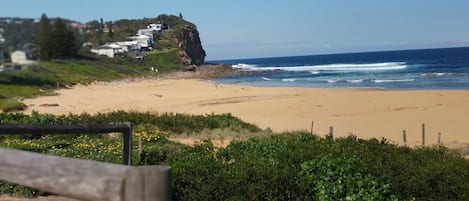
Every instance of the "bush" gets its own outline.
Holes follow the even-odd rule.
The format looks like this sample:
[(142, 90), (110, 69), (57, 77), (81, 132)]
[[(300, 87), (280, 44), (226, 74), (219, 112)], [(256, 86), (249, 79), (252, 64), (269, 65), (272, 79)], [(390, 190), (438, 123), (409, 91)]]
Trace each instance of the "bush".
[(302, 200), (373, 200), (397, 200), (397, 196), (390, 194), (390, 185), (379, 181), (378, 179), (367, 173), (362, 168), (362, 161), (357, 157), (332, 157), (329, 155), (322, 155), (310, 161), (305, 162), (301, 164), (301, 169), (298, 180), (298, 186), (301, 190), (303, 196)]
[(31, 115), (27, 115), (20, 113), (13, 113), (9, 114), (5, 113), (0, 113), (0, 120), (5, 123), (35, 123), (58, 124), (78, 124), (82, 123), (91, 124), (101, 124), (130, 122), (134, 125), (152, 124), (156, 126), (163, 131), (166, 131), (172, 133), (186, 133), (199, 132), (205, 129), (229, 129), (236, 131), (246, 130), (252, 132), (261, 131), (258, 127), (252, 124), (244, 122), (238, 118), (228, 114), (189, 115), (183, 114), (175, 114), (171, 113), (157, 114), (132, 112), (116, 111), (117, 112), (105, 113), (99, 113), (95, 115), (91, 115), (85, 113), (78, 115), (71, 114), (67, 115), (56, 116), (48, 114), (40, 114), (34, 111)]
[(362, 140), (352, 136), (337, 140), (338, 145), (344, 150), (340, 152), (350, 157), (353, 156), (358, 156), (363, 160), (363, 164), (362, 168), (375, 177), (381, 180), (391, 184), (391, 192), (396, 195), (401, 199), (428, 200), (469, 200), (469, 195), (467, 190), (469, 186), (469, 163), (461, 156), (443, 147), (429, 147), (412, 149), (408, 147), (399, 147), (389, 143), (384, 140)]
[[(469, 164), (467, 160), (443, 147), (432, 147), (412, 149), (391, 144), (385, 140), (362, 140), (352, 136), (335, 140), (330, 137), (322, 138), (306, 133), (286, 133), (279, 135), (251, 138), (244, 141), (234, 141), (224, 148), (215, 148), (209, 141), (194, 147), (190, 147), (167, 140), (167, 136), (179, 132), (191, 133), (205, 129), (226, 128), (234, 130), (259, 130), (258, 128), (229, 115), (196, 115), (166, 114), (156, 115), (147, 113), (116, 112), (112, 113), (92, 115), (86, 114), (57, 116), (34, 113), (27, 115), (19, 113), (0, 114), (1, 121), (5, 123), (19, 123), (68, 124), (83, 123), (96, 124), (131, 121), (134, 125), (134, 135), (139, 136), (145, 141), (142, 154), (133, 158), (138, 165), (171, 165), (173, 170), (172, 182), (174, 200), (397, 200), (469, 200)], [(27, 135), (23, 136), (1, 136), (0, 146), (22, 149), (62, 156), (115, 163), (121, 163), (122, 159), (121, 139), (107, 135), (88, 136), (72, 135), (65, 136), (55, 135), (36, 136)], [(0, 192), (27, 195), (36, 195), (40, 192), (18, 186), (0, 183)], [(137, 142), (135, 136), (133, 146), (135, 154)]]
[(173, 166), (173, 188), (176, 200), (211, 200), (215, 199), (220, 200), (468, 200), (469, 181), (467, 177), (469, 171), (468, 162), (461, 157), (438, 147), (419, 149), (412, 149), (393, 145), (384, 140), (360, 140), (353, 136), (336, 140), (329, 138), (320, 138), (304, 133), (299, 133), (263, 138), (254, 138), (241, 142), (233, 142), (227, 147), (216, 150), (210, 145), (203, 145), (190, 149), (168, 163)]
[(3, 112), (7, 112), (20, 111), (26, 109), (27, 106), (24, 104), (20, 102), (14, 100), (6, 99), (0, 99), (0, 108)]

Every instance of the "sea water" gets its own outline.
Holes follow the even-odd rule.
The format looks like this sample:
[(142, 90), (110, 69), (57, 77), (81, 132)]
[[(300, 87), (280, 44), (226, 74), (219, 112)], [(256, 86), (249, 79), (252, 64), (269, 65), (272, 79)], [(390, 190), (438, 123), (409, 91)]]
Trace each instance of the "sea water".
[(214, 80), (218, 82), (265, 86), (291, 86), (312, 87), (371, 88), (394, 89), (469, 89), (469, 47), (457, 48), (434, 49), (355, 53), (323, 55), (263, 58), (211, 61), (211, 62), (228, 64), (247, 73), (239, 76), (221, 77)]

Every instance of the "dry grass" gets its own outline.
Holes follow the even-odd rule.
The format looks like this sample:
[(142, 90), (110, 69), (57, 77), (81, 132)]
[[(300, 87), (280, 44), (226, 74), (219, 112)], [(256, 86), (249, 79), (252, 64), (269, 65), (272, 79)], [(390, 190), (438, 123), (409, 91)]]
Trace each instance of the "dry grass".
[(186, 145), (193, 146), (200, 144), (207, 141), (211, 141), (215, 147), (226, 147), (230, 142), (234, 141), (245, 140), (252, 137), (266, 137), (274, 135), (272, 132), (264, 131), (260, 132), (238, 131), (233, 131), (229, 129), (215, 129), (213, 130), (204, 130), (200, 132), (194, 133), (184, 133), (177, 135), (173, 135), (168, 137), (169, 140), (175, 141)]

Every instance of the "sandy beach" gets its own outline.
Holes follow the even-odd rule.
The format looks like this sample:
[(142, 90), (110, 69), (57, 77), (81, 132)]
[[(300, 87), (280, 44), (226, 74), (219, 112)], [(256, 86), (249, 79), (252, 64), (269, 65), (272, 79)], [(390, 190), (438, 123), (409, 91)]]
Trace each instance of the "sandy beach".
[(443, 144), (450, 147), (459, 147), (469, 145), (469, 122), (466, 117), (469, 113), (469, 90), (392, 90), (358, 89), (293, 88), (285, 87), (261, 87), (234, 85), (223, 85), (204, 80), (192, 79), (140, 79), (142, 80), (107, 82), (98, 82), (87, 86), (79, 85), (75, 86), (70, 89), (60, 89), (57, 96), (49, 96), (30, 99), (25, 99), (24, 103), (29, 106), (26, 114), (34, 110), (40, 113), (62, 114), (75, 113), (103, 113), (118, 110), (150, 112), (161, 113), (166, 112), (196, 114), (219, 113), (230, 113), (244, 120), (255, 124), (264, 129), (268, 127), (275, 131), (310, 130), (314, 120), (314, 134), (323, 135), (329, 133), (329, 128), (333, 126), (335, 137), (353, 134), (361, 138), (388, 138), (392, 143), (403, 144), (403, 130), (407, 131), (407, 144), (411, 146), (418, 146), (422, 144), (422, 124), (426, 124), (426, 145), (436, 144), (440, 131)]

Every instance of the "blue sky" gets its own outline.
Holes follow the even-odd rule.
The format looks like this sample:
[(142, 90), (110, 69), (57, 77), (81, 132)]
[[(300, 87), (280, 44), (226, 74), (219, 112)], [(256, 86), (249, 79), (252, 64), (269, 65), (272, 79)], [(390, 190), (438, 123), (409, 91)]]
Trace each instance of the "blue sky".
[(141, 0), (137, 1), (123, 0), (15, 0), (13, 1), (1, 1), (0, 16), (38, 18), (44, 12), (50, 17), (59, 17), (86, 22), (103, 17), (105, 21), (121, 19), (136, 19), (146, 17), (155, 17), (162, 13), (178, 15), (180, 13), (188, 20), (198, 25), (203, 45), (207, 53), (207, 59), (221, 59), (267, 57), (371, 51), (430, 48), (469, 46), (469, 0), (463, 0), (297, 0), (291, 1), (269, 0), (239, 0), (235, 1), (221, 0), (199, 0), (195, 1), (181, 0)]

